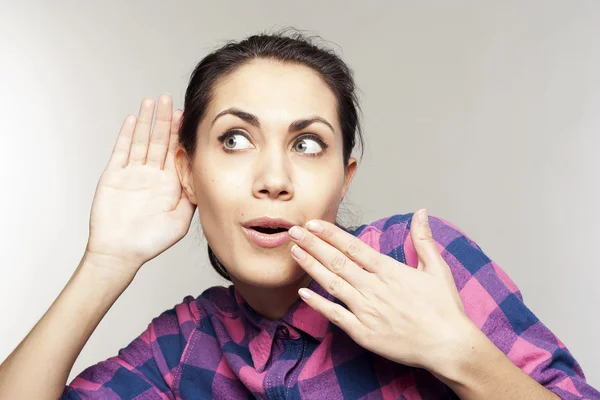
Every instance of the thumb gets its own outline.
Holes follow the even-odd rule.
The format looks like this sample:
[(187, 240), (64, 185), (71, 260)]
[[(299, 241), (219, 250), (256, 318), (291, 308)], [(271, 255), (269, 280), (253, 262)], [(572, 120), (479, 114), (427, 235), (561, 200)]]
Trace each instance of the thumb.
[(411, 238), (419, 259), (417, 269), (429, 272), (433, 272), (437, 270), (442, 260), (431, 231), (428, 218), (427, 209), (421, 209), (413, 214), (410, 231)]

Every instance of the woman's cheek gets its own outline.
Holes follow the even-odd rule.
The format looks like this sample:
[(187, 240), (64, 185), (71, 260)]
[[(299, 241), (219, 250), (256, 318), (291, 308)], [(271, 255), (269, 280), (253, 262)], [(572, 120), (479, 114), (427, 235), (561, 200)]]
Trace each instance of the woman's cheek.
[[(331, 216), (335, 217), (341, 198), (341, 193), (343, 186), (343, 182), (339, 182), (337, 177), (329, 175), (315, 174), (311, 178), (306, 180), (301, 186), (296, 186), (296, 195), (300, 201), (307, 204), (305, 209), (311, 211), (315, 218), (326, 218), (330, 219)], [(313, 178), (321, 176), (319, 180)]]

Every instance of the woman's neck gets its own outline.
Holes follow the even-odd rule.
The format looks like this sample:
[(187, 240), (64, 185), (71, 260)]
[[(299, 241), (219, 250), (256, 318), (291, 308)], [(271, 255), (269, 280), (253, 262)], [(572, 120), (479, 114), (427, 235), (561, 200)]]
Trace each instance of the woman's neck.
[(308, 286), (312, 279), (310, 275), (304, 274), (300, 279), (287, 286), (267, 288), (249, 285), (243, 282), (238, 281), (232, 277), (235, 288), (253, 310), (262, 316), (270, 320), (278, 320), (284, 317), (287, 313), (289, 309), (296, 301), (299, 297), (298, 293), (298, 289)]

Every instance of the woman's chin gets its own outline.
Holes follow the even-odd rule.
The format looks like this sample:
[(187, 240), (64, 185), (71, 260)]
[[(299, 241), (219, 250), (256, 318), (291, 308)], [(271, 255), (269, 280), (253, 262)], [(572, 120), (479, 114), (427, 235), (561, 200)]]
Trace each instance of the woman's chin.
[(290, 259), (285, 261), (275, 262), (272, 260), (260, 262), (259, 260), (249, 263), (245, 263), (242, 269), (234, 271), (230, 271), (230, 276), (235, 277), (234, 284), (236, 280), (247, 285), (265, 288), (278, 288), (292, 285), (301, 279), (305, 277), (306, 273), (294, 260)]

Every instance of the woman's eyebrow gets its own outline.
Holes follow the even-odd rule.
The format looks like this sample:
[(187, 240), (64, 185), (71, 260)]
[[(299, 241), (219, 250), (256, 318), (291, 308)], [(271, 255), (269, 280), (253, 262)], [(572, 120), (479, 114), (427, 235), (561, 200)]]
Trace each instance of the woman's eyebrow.
[[(233, 107), (220, 112), (213, 120), (211, 126), (215, 123), (217, 119), (225, 115), (233, 115), (260, 129), (260, 123), (258, 117), (252, 113), (246, 112), (238, 108)], [(307, 118), (299, 119), (292, 122), (289, 127), (289, 132), (296, 132), (304, 129), (313, 123), (318, 122), (322, 123), (329, 127), (333, 133), (335, 130), (332, 125), (325, 119), (319, 116), (313, 116)]]
[(313, 123), (318, 122), (322, 123), (328, 126), (331, 130), (331, 131), (335, 133), (333, 126), (325, 119), (321, 117), (317, 116), (313, 116), (308, 118), (295, 120), (290, 124), (289, 131), (294, 132), (299, 131), (304, 129)]
[(250, 113), (246, 112), (234, 107), (221, 111), (213, 120), (211, 126), (215, 123), (217, 119), (225, 115), (230, 114), (236, 116), (241, 119), (258, 128), (260, 128), (260, 123), (257, 116)]

